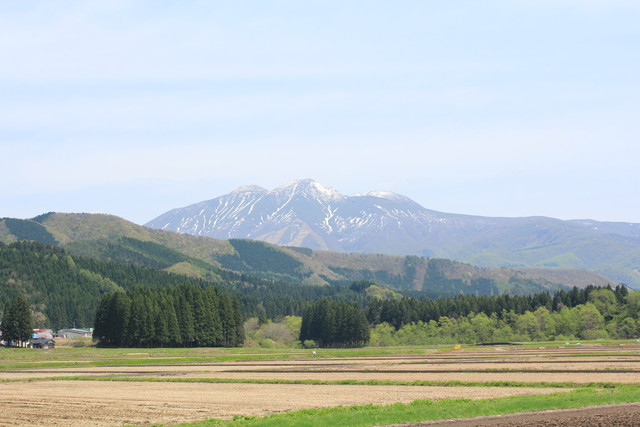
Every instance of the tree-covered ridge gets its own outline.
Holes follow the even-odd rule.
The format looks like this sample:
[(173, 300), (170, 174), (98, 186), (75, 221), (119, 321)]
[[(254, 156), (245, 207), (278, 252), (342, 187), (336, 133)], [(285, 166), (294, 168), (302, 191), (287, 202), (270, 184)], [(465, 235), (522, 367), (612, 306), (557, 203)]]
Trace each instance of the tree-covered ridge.
[(258, 241), (239, 239), (232, 239), (228, 242), (234, 247), (235, 253), (221, 255), (215, 258), (224, 268), (254, 275), (265, 278), (290, 282), (299, 283), (311, 275), (310, 271), (304, 268), (303, 263), (279, 248), (273, 245)]
[(217, 269), (211, 264), (151, 241), (145, 241), (128, 237), (120, 237), (115, 239), (82, 240), (70, 243), (66, 247), (72, 255), (75, 255), (124, 264), (133, 264), (158, 269), (166, 269), (178, 263), (188, 262), (201, 271), (203, 275), (213, 275)]
[(364, 306), (367, 300), (366, 296), (341, 286), (305, 286), (261, 278), (228, 270), (215, 269), (209, 277), (195, 277), (169, 273), (149, 267), (130, 264), (124, 264), (102, 261), (91, 258), (76, 257), (77, 264), (83, 268), (93, 272), (104, 278), (117, 284), (124, 289), (131, 289), (135, 286), (161, 288), (185, 284), (197, 285), (201, 287), (216, 286), (239, 295), (243, 314), (246, 317), (256, 316), (263, 310), (270, 319), (290, 315), (301, 315), (305, 305), (322, 297), (329, 297), (340, 300), (357, 302), (360, 306)]
[[(398, 289), (419, 289), (429, 297), (452, 296), (460, 294), (497, 295), (504, 289), (511, 293), (529, 294), (562, 287), (543, 279), (534, 280), (523, 273), (503, 270), (504, 277), (497, 280), (491, 272), (449, 260), (420, 258), (415, 256), (393, 257), (378, 255), (380, 269), (329, 266), (329, 270), (337, 273), (335, 277), (323, 276), (326, 282), (335, 285), (347, 285), (354, 281), (367, 280)], [(73, 254), (122, 263), (130, 263), (160, 269), (169, 269), (179, 263), (191, 264), (190, 272), (204, 278), (214, 279), (219, 273), (219, 269), (212, 264), (154, 242), (125, 237), (114, 239), (82, 240), (65, 245)], [(230, 243), (234, 252), (214, 255), (215, 261), (225, 269), (276, 281), (298, 284), (306, 283), (313, 270), (290, 253), (295, 251), (303, 260), (313, 254), (311, 250), (303, 251), (285, 250), (260, 241), (232, 239)], [(365, 259), (375, 257), (369, 254)], [(363, 267), (369, 267), (368, 261)]]
[[(497, 295), (505, 291), (512, 294), (527, 294), (565, 288), (564, 286), (541, 278), (534, 279), (508, 270), (503, 270), (503, 277), (498, 278), (490, 271), (477, 268), (457, 262), (445, 259), (432, 259), (407, 256), (403, 266), (399, 269), (358, 269), (334, 266), (328, 267), (333, 271), (347, 278), (344, 282), (365, 280), (383, 284), (404, 291), (416, 289), (432, 298), (445, 297), (453, 297), (460, 294), (473, 295)], [(462, 271), (468, 274), (460, 274)]]
[(77, 265), (72, 257), (61, 248), (34, 242), (17, 242), (7, 246), (0, 243), (0, 303), (4, 304), (8, 301), (23, 295), (35, 310), (34, 323), (38, 326), (46, 326), (54, 328), (83, 327), (91, 325), (93, 320), (93, 313), (102, 293), (120, 288), (115, 283)]
[[(96, 308), (105, 294), (154, 295), (145, 307), (164, 307), (160, 294), (168, 295), (181, 286), (193, 287), (237, 299), (237, 307), (244, 318), (254, 317), (275, 319), (290, 315), (303, 315), (307, 307), (322, 299), (327, 299), (336, 304), (346, 303), (366, 309), (368, 322), (371, 326), (375, 343), (393, 338), (390, 342), (407, 343), (433, 343), (454, 341), (475, 342), (479, 339), (523, 340), (542, 339), (617, 337), (637, 337), (640, 321), (640, 291), (630, 292), (624, 286), (562, 290), (554, 294), (546, 292), (528, 295), (507, 295), (491, 296), (461, 295), (451, 298), (430, 299), (423, 293), (412, 291), (413, 297), (407, 297), (369, 282), (357, 282), (347, 286), (306, 286), (258, 278), (226, 270), (218, 270), (212, 279), (174, 274), (141, 265), (117, 263), (70, 255), (63, 248), (32, 242), (16, 242), (9, 245), (0, 244), (0, 309), (18, 297), (24, 296), (29, 303), (35, 327), (87, 327), (92, 325)], [(201, 345), (196, 341), (167, 341), (166, 334), (154, 339), (147, 334), (133, 337), (128, 345)], [(320, 336), (325, 345), (358, 345), (359, 340), (345, 341)], [(152, 323), (165, 332), (164, 320), (155, 319)], [(169, 318), (167, 325), (173, 327)]]
[(323, 251), (313, 251), (309, 259), (323, 265), (342, 278), (341, 280), (327, 279), (328, 282), (346, 284), (352, 281), (364, 280), (373, 281), (382, 285), (405, 291), (417, 290), (435, 298), (442, 296), (454, 296), (460, 294), (488, 295), (509, 294), (526, 294), (570, 288), (575, 285), (582, 287), (592, 284), (604, 286), (612, 282), (604, 277), (590, 272), (565, 270), (513, 268), (488, 269), (446, 259), (428, 258), (413, 256), (396, 256), (376, 254), (345, 254)]
[[(217, 285), (241, 295), (242, 312), (246, 317), (256, 316), (263, 310), (269, 318), (290, 315), (302, 315), (305, 304), (324, 297), (355, 302), (363, 307), (373, 294), (383, 295), (379, 292), (367, 293), (358, 288), (351, 289), (347, 286), (305, 286), (265, 279), (225, 270), (214, 270), (210, 277), (193, 277), (169, 273), (143, 265), (127, 264), (69, 255), (64, 249), (31, 242), (19, 242), (9, 245), (0, 245), (0, 304), (19, 295), (25, 295), (34, 308), (36, 324), (56, 328), (89, 326), (93, 319), (93, 313), (103, 293), (121, 289), (128, 290), (137, 285), (145, 287), (166, 287), (189, 284), (203, 287)], [(494, 301), (495, 311), (499, 312), (505, 307), (508, 311), (510, 306), (500, 306), (497, 301), (518, 301), (516, 297), (502, 296), (488, 299), (484, 297), (459, 297), (453, 301), (468, 301), (469, 310), (459, 307), (455, 309), (431, 310), (436, 314), (429, 317), (409, 317), (415, 320), (436, 318), (454, 311), (465, 315), (471, 311), (493, 313), (493, 307), (482, 311), (474, 307), (472, 301)], [(124, 239), (134, 245), (144, 246), (147, 254), (149, 248), (158, 248), (156, 244)], [(179, 254), (173, 259), (174, 252), (167, 252), (165, 264), (181, 259)], [(424, 298), (425, 294), (415, 292), (416, 297)], [(164, 253), (164, 249), (160, 246), (158, 253)], [(556, 295), (565, 295), (562, 290)]]
[(58, 243), (52, 234), (48, 232), (46, 228), (38, 222), (31, 220), (25, 220), (10, 218), (3, 218), (4, 223), (10, 232), (20, 241), (37, 241), (45, 244), (54, 245)]
[(37, 222), (41, 224), (45, 222), (48, 218), (54, 215), (56, 213), (51, 211), (37, 216), (31, 219), (31, 220)]
[(96, 311), (93, 337), (103, 346), (131, 347), (238, 347), (244, 342), (243, 318), (240, 309), (240, 303), (237, 297), (226, 292), (221, 292), (214, 287), (203, 288), (193, 285), (182, 285), (174, 287), (155, 289), (137, 287), (126, 292), (117, 292), (104, 295)]
[(21, 294), (26, 297), (34, 312), (35, 326), (57, 329), (71, 327), (88, 327), (93, 324), (95, 310), (103, 294), (121, 290), (130, 290), (137, 286), (157, 289), (174, 287), (185, 284), (204, 288), (214, 286), (239, 295), (242, 314), (246, 317), (256, 316), (263, 311), (271, 319), (292, 314), (301, 315), (306, 304), (323, 297), (357, 302), (361, 307), (366, 304), (367, 296), (340, 286), (306, 286), (258, 278), (225, 270), (213, 269), (209, 277), (195, 277), (170, 273), (143, 265), (116, 262), (71, 255), (61, 247), (44, 245), (36, 242), (16, 242), (9, 245), (0, 244), (0, 308)]
[[(434, 297), (446, 295), (453, 296), (460, 293), (484, 295), (508, 293), (521, 294), (560, 289), (567, 284), (581, 287), (591, 284), (602, 286), (612, 282), (594, 273), (549, 269), (531, 269), (513, 268), (485, 269), (458, 262), (414, 256), (394, 256), (374, 254), (349, 254), (286, 248), (265, 243), (246, 240), (225, 241), (145, 228), (114, 216), (97, 214), (72, 214), (50, 213), (35, 218), (31, 223), (43, 225), (50, 234), (73, 254), (120, 262), (131, 262), (141, 265), (205, 277), (212, 275), (210, 266), (227, 268), (240, 273), (288, 283), (311, 285), (346, 285), (357, 280), (372, 280), (381, 285), (405, 291), (410, 290), (423, 291)], [(0, 220), (0, 241), (7, 243), (17, 240)], [(164, 252), (159, 246), (167, 248)]]

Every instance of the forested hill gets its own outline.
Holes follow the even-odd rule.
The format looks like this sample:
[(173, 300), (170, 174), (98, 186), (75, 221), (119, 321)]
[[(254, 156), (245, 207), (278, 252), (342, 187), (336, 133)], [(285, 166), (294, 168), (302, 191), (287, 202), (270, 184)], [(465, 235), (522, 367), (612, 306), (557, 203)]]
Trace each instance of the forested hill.
[(95, 310), (103, 294), (119, 290), (131, 290), (138, 287), (160, 289), (186, 284), (205, 288), (213, 286), (231, 292), (239, 297), (243, 316), (248, 317), (262, 315), (271, 318), (292, 314), (301, 315), (306, 302), (328, 297), (352, 301), (364, 306), (367, 295), (341, 286), (301, 286), (256, 278), (227, 271), (220, 271), (209, 279), (186, 276), (135, 264), (124, 264), (71, 255), (64, 249), (35, 242), (17, 242), (9, 245), (0, 244), (0, 309), (17, 296), (24, 295), (35, 311), (34, 319), (36, 326), (56, 329), (70, 327), (89, 327), (93, 325)]
[(56, 244), (66, 249), (71, 255), (118, 263), (142, 266), (211, 281), (220, 281), (220, 271), (232, 271), (243, 275), (298, 285), (347, 285), (356, 280), (368, 280), (402, 291), (418, 291), (432, 297), (466, 294), (484, 295), (507, 294), (526, 294), (549, 290), (565, 289), (572, 286), (584, 287), (590, 285), (604, 286), (616, 284), (602, 276), (590, 272), (574, 270), (512, 268), (484, 269), (453, 261), (412, 256), (395, 256), (368, 254), (349, 254), (281, 247), (258, 241), (232, 239), (227, 241), (151, 229), (139, 226), (114, 216), (97, 214), (72, 214), (50, 213), (28, 220), (6, 219), (0, 220), (0, 242), (8, 243), (25, 240), (33, 240), (49, 244)]
[[(231, 295), (231, 301), (237, 301), (243, 318), (275, 319), (288, 315), (301, 315), (309, 303), (328, 298), (367, 308), (367, 315), (371, 324), (385, 323), (400, 328), (411, 322), (440, 322), (443, 316), (457, 318), (476, 314), (497, 313), (501, 316), (512, 312), (517, 315), (535, 311), (539, 308), (558, 311), (562, 307), (572, 307), (590, 301), (601, 305), (600, 312), (612, 314), (613, 297), (625, 302), (626, 288), (619, 286), (593, 295), (594, 287), (588, 287), (582, 290), (560, 291), (553, 296), (546, 292), (523, 296), (485, 296), (459, 295), (454, 298), (433, 300), (414, 292), (419, 299), (409, 298), (366, 281), (356, 282), (349, 285), (304, 286), (256, 278), (228, 271), (213, 269), (216, 274), (207, 279), (176, 274), (140, 265), (119, 263), (71, 255), (62, 248), (34, 242), (16, 242), (9, 245), (0, 244), (0, 308), (4, 308), (19, 295), (25, 296), (34, 314), (34, 326), (56, 329), (70, 327), (91, 327), (97, 318), (96, 309), (112, 295), (124, 295), (125, 290), (132, 307), (139, 296), (148, 296), (159, 304), (171, 295), (176, 299), (176, 289), (216, 289), (206, 295)], [(173, 343), (177, 345), (210, 345), (210, 341), (193, 343), (185, 336), (186, 341), (175, 342), (159, 336), (143, 342), (139, 336), (114, 338), (106, 331), (107, 344), (117, 345), (118, 339), (123, 339), (122, 345), (161, 345)], [(213, 345), (228, 345), (221, 335), (213, 340)], [(607, 297), (601, 301), (591, 295)]]

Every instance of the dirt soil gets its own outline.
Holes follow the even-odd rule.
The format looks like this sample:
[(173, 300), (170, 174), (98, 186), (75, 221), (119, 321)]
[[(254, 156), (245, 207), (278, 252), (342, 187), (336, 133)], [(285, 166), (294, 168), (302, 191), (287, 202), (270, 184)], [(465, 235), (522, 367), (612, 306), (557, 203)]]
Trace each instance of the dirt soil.
[(545, 372), (539, 373), (477, 372), (431, 373), (409, 372), (395, 373), (370, 371), (372, 372), (299, 372), (291, 373), (271, 372), (249, 373), (218, 373), (214, 375), (209, 373), (192, 373), (183, 375), (182, 378), (209, 378), (254, 379), (277, 379), (300, 380), (314, 379), (319, 380), (385, 380), (408, 381), (456, 381), (479, 382), (504, 381), (521, 382), (540, 382), (561, 383), (570, 382), (581, 383), (600, 382), (627, 383), (640, 382), (640, 373), (614, 373), (608, 372), (586, 373), (563, 373)]
[(398, 424), (393, 427), (442, 427), (447, 426), (466, 427), (477, 426), (510, 427), (520, 426), (535, 427), (559, 427), (592, 426), (632, 427), (640, 425), (640, 403), (607, 405), (565, 410), (555, 410), (472, 418), (443, 420), (428, 422)]
[(257, 384), (156, 383), (130, 382), (56, 381), (39, 381), (35, 382), (13, 382), (0, 384), (0, 425), (110, 426), (128, 424), (176, 423), (214, 418), (230, 418), (237, 415), (263, 416), (272, 413), (301, 409), (363, 404), (388, 404), (398, 402), (406, 403), (419, 399), (468, 398), (477, 399), (517, 395), (557, 393), (559, 389), (432, 387), (299, 385)]
[[(308, 358), (294, 360), (172, 364), (170, 358), (162, 365), (36, 368), (0, 371), (0, 425), (65, 425), (86, 426), (168, 424), (212, 418), (228, 418), (239, 415), (256, 416), (299, 409), (364, 404), (385, 404), (423, 399), (436, 399), (461, 397), (474, 399), (529, 394), (553, 393), (563, 391), (558, 389), (522, 388), (379, 386), (342, 385), (228, 384), (188, 382), (130, 382), (26, 380), (54, 376), (73, 376), (148, 377), (185, 379), (212, 378), (257, 379), (382, 380), (413, 381), (417, 380), (448, 381), (590, 382), (597, 381), (607, 382), (640, 383), (640, 343), (623, 347), (589, 345), (568, 347), (538, 348), (496, 347), (441, 351), (429, 350), (422, 354), (332, 358)], [(597, 422), (601, 407), (593, 413), (577, 413), (564, 424), (538, 424), (526, 414), (490, 420), (490, 425), (580, 425), (584, 420)], [(636, 408), (617, 407), (603, 411), (602, 425), (630, 425), (621, 423), (639, 415)], [(555, 422), (555, 414), (540, 422)], [(459, 419), (454, 425), (483, 425), (479, 424), (459, 424)]]

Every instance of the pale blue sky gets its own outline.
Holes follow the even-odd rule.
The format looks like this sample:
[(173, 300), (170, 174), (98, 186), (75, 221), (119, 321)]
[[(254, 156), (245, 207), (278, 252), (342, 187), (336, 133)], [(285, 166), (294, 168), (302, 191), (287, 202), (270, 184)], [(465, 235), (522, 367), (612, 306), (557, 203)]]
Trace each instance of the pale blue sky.
[(493, 216), (543, 216), (640, 222), (640, 2), (631, 0), (379, 1), (35, 1), (0, 1), (0, 216), (28, 218), (47, 211), (112, 213), (141, 224), (172, 208), (214, 198), (244, 184), (257, 184), (269, 189), (299, 178), (313, 178), (346, 194), (383, 190), (399, 192), (436, 211)]

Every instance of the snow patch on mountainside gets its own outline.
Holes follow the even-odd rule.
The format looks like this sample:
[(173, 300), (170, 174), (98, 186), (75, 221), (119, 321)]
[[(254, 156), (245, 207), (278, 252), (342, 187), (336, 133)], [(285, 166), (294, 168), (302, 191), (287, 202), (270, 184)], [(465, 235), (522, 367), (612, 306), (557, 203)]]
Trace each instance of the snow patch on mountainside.
[(232, 191), (232, 193), (265, 193), (269, 191), (257, 185), (245, 185), (239, 187)]
[(414, 229), (428, 229), (434, 214), (404, 196), (392, 192), (376, 191), (346, 197), (334, 189), (309, 179), (289, 183), (270, 191), (255, 185), (242, 186), (228, 194), (215, 199), (171, 211), (148, 223), (150, 227), (161, 227), (166, 230), (219, 238), (245, 238), (260, 239), (283, 245), (309, 245), (313, 248), (348, 251), (353, 250), (363, 250), (362, 244), (370, 245), (376, 240), (372, 236), (387, 236), (374, 244), (376, 251), (385, 251), (385, 239), (414, 234)]
[[(206, 201), (169, 211), (146, 224), (149, 227), (223, 239), (236, 238), (258, 239), (284, 246), (299, 246), (332, 251), (413, 255), (464, 260), (484, 267), (542, 265), (556, 265), (559, 260), (576, 260), (562, 268), (581, 268), (599, 258), (598, 271), (607, 274), (612, 270), (607, 251), (598, 250), (592, 253), (586, 249), (606, 247), (625, 259), (640, 259), (640, 224), (601, 222), (590, 220), (563, 221), (558, 219), (538, 217), (514, 218), (497, 218), (452, 214), (429, 210), (403, 195), (387, 191), (373, 191), (346, 197), (334, 189), (308, 179), (297, 181), (269, 190), (256, 185), (241, 186), (228, 194)], [(631, 274), (626, 271), (620, 275), (622, 281), (640, 284), (636, 273)], [(579, 257), (586, 250), (584, 260)]]
[(393, 192), (383, 191), (372, 191), (362, 194), (355, 194), (354, 197), (372, 197), (381, 198), (389, 200), (404, 201), (410, 201), (411, 199), (399, 194)]

